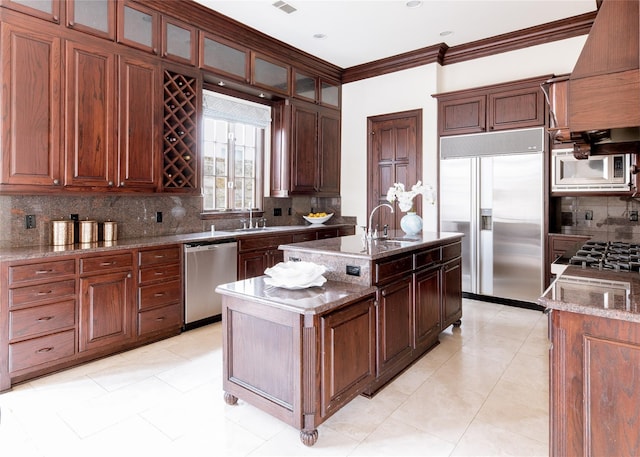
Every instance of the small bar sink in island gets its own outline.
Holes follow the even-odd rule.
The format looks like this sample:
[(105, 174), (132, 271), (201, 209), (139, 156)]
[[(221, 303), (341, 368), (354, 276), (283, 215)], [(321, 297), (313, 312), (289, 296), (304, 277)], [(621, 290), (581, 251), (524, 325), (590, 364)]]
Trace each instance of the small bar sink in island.
[(223, 295), (223, 386), (225, 401), (232, 405), (241, 399), (299, 429), (301, 441), (310, 447), (318, 438), (317, 426), (358, 395), (371, 396), (437, 344), (440, 332), (450, 325), (460, 325), (462, 310), (460, 253), (462, 235), (457, 233), (426, 233), (416, 239), (402, 240), (400, 232), (393, 241), (377, 240), (363, 241), (359, 235), (282, 245), (286, 260), (304, 260), (327, 266), (328, 270), (324, 275), (328, 280), (323, 286), (297, 290), (266, 286), (263, 276), (220, 286), (215, 290)]

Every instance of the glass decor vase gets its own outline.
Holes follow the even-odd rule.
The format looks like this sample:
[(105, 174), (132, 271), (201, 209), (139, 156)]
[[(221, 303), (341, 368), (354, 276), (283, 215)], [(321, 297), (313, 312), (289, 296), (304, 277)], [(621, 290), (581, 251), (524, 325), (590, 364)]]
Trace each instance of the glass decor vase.
[(400, 219), (400, 225), (402, 230), (405, 234), (410, 236), (414, 236), (418, 234), (422, 231), (423, 223), (422, 218), (414, 212), (408, 212)]

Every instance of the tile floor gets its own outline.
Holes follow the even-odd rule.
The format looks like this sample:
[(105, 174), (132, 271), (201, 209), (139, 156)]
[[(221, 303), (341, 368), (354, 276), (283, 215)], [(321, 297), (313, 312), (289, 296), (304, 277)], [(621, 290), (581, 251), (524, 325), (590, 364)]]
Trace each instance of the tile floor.
[(465, 299), (461, 329), (448, 328), (441, 336), (439, 345), (371, 399), (358, 397), (319, 427), (319, 441), (310, 449), (299, 443), (298, 431), (243, 402), (233, 407), (224, 403), (221, 387), (221, 327), (218, 323), (183, 333), (176, 337), (14, 387), (12, 391), (0, 395), (0, 454), (4, 457), (59, 456), (278, 456), (316, 455), (321, 456), (548, 456), (548, 346), (546, 317), (540, 312)]

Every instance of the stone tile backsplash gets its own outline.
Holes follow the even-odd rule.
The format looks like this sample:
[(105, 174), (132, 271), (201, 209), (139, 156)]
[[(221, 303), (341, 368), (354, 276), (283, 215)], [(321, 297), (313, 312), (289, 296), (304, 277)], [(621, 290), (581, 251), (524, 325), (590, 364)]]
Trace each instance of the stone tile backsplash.
[[(238, 215), (218, 216), (214, 219), (208, 220), (201, 218), (201, 196), (170, 196), (166, 195), (140, 196), (48, 196), (44, 195), (32, 196), (9, 196), (1, 195), (0, 203), (0, 248), (24, 246), (48, 245), (51, 241), (51, 220), (69, 219), (71, 214), (78, 214), (80, 220), (90, 219), (100, 222), (110, 220), (118, 222), (118, 239), (190, 233), (208, 231), (211, 224), (215, 224), (217, 230), (228, 230), (242, 227)], [(355, 223), (356, 217), (342, 218), (340, 212), (340, 198), (300, 197), (289, 198), (264, 198), (264, 216), (269, 226), (284, 225), (302, 225), (307, 223), (301, 216), (312, 210), (336, 213), (329, 223)], [(36, 216), (36, 226), (32, 229), (25, 229), (25, 217), (28, 213)], [(282, 209), (282, 216), (274, 216), (274, 208)], [(156, 222), (157, 212), (162, 212), (162, 222)]]
[(561, 197), (558, 212), (556, 219), (560, 224), (561, 233), (584, 235), (591, 235), (595, 240), (610, 241), (625, 241), (640, 240), (640, 222), (629, 220), (632, 211), (640, 211), (640, 203), (634, 199), (622, 197), (589, 197)]

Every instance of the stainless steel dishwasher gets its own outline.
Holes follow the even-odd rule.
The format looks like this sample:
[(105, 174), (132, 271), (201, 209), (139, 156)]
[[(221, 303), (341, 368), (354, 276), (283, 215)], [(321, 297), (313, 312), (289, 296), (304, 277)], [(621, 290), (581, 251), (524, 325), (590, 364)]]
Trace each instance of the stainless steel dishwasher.
[(237, 242), (233, 239), (223, 239), (221, 240), (184, 243), (185, 324), (185, 329), (193, 328), (216, 321), (221, 319), (222, 300), (220, 295), (214, 291), (218, 285), (237, 281)]

